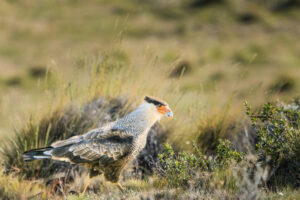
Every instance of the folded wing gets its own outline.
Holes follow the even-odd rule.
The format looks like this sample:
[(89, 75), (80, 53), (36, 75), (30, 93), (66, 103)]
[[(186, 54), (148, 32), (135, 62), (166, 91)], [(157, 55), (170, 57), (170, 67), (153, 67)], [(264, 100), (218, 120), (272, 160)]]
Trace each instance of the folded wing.
[(62, 160), (66, 160), (75, 163), (91, 163), (91, 164), (96, 162), (102, 165), (106, 165), (127, 156), (131, 153), (133, 141), (133, 136), (124, 137), (116, 136), (112, 136), (102, 139), (95, 139), (83, 140), (77, 143), (73, 144), (68, 144), (65, 146), (60, 146), (53, 149), (51, 153), (53, 159)]

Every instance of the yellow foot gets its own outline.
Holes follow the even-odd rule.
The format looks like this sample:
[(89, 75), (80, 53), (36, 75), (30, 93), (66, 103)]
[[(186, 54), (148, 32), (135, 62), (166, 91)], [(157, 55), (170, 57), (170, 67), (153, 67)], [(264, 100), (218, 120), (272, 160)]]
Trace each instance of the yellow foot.
[(82, 191), (81, 196), (83, 196), (84, 195), (87, 188), (89, 184), (90, 180), (89, 176), (84, 186), (83, 193)]
[(114, 183), (122, 193), (124, 193), (124, 189), (123, 188), (120, 184), (121, 183), (118, 182)]

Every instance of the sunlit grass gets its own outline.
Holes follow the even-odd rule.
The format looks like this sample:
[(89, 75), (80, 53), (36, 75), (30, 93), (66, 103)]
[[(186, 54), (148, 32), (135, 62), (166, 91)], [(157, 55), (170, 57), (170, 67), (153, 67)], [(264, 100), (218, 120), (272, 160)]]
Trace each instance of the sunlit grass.
[(45, 187), (46, 186), (44, 186), (36, 181), (36, 182), (25, 180), (19, 177), (12, 175), (8, 175), (1, 171), (0, 174), (0, 195), (2, 199), (31, 199), (29, 198), (47, 199), (48, 197), (47, 191)]

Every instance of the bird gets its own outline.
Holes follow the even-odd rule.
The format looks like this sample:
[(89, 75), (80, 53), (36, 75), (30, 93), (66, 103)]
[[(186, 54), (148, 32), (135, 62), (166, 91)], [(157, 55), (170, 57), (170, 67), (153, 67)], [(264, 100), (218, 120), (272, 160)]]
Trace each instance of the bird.
[(84, 194), (92, 177), (103, 174), (106, 180), (111, 182), (117, 186), (122, 193), (124, 190), (120, 183), (120, 177), (122, 172), (126, 165), (136, 157), (146, 145), (147, 137), (149, 131), (152, 126), (164, 116), (169, 118), (173, 118), (173, 113), (168, 104), (164, 101), (151, 96), (145, 96), (141, 104), (134, 110), (120, 119), (106, 124), (90, 131), (85, 134), (71, 137), (65, 140), (60, 140), (53, 143), (50, 146), (26, 151), (23, 154), (23, 160), (27, 162), (42, 159), (48, 159), (82, 165), (89, 169), (89, 175), (82, 192)]

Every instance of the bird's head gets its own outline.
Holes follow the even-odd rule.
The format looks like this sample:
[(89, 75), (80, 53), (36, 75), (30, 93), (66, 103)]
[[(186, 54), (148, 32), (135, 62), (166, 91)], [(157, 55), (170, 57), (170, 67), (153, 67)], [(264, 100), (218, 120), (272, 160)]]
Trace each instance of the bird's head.
[(157, 114), (157, 115), (161, 117), (162, 116), (166, 116), (170, 118), (173, 118), (173, 114), (169, 106), (165, 101), (149, 96), (145, 96), (144, 101), (147, 104), (149, 104), (149, 106), (153, 112)]

